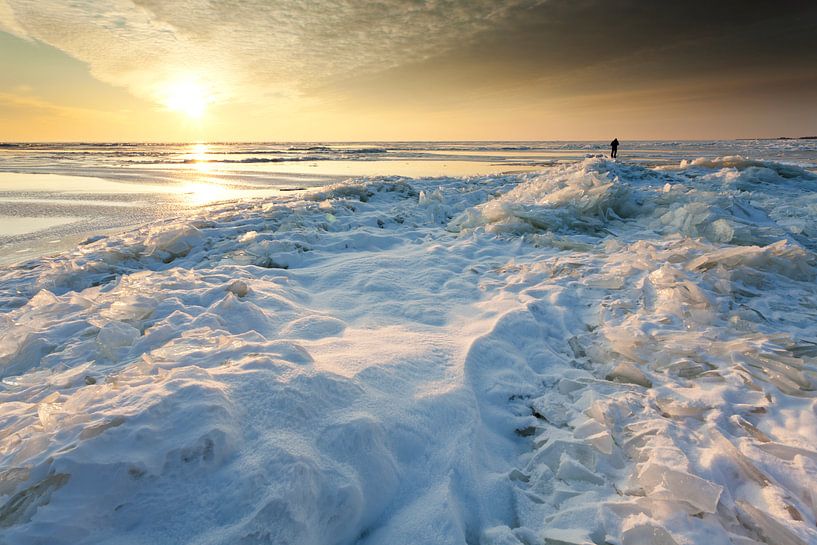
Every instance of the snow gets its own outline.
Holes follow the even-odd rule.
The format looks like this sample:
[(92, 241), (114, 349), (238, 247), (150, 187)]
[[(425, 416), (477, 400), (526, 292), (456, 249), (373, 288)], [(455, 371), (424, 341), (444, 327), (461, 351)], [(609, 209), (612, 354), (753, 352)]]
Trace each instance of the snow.
[(816, 286), (814, 174), (796, 165), (731, 157), (695, 160), (669, 168), (650, 168), (592, 156), (530, 174), (434, 179), (358, 179), (284, 198), (219, 204), (118, 235), (94, 238), (70, 253), (20, 264), (0, 273), (0, 527), (4, 543), (482, 544), (797, 544), (817, 542)]

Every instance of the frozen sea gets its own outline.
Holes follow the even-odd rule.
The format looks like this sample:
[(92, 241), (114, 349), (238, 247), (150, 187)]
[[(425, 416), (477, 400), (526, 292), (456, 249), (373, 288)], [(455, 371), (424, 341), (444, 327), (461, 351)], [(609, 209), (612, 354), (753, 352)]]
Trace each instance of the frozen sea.
[(817, 544), (817, 140), (760, 140), (709, 142), (624, 142), (615, 162), (599, 142), (140, 144), (3, 144), (0, 150), (0, 544), (349, 544), (576, 545)]
[[(19, 144), (0, 144), (0, 264), (8, 264), (69, 249), (90, 236), (111, 233), (161, 218), (178, 216), (206, 204), (230, 199), (273, 198), (289, 191), (300, 191), (353, 178), (376, 176), (431, 177), (472, 176), (531, 171), (609, 151), (605, 142), (360, 142), (348, 143), (143, 144), (133, 143)], [(654, 142), (627, 142), (620, 158), (648, 166), (676, 164), (685, 159), (738, 155), (795, 163), (813, 167), (817, 161), (817, 142), (795, 141)]]

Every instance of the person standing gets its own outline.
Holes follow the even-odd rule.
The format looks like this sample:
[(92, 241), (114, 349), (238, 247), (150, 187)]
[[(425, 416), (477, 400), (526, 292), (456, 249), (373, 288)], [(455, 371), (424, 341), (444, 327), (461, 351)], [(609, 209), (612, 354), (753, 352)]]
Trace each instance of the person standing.
[(619, 145), (619, 141), (615, 137), (611, 144), (611, 158), (616, 158), (617, 156), (617, 150)]

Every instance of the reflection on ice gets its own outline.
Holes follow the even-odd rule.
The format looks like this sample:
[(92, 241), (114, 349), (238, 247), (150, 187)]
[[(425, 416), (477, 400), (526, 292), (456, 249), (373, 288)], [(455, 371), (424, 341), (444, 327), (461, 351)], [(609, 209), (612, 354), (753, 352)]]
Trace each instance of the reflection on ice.
[(214, 183), (200, 183), (190, 182), (179, 185), (178, 190), (185, 202), (189, 203), (190, 205), (197, 206), (223, 200), (239, 198), (241, 194), (240, 192), (232, 191), (221, 185)]

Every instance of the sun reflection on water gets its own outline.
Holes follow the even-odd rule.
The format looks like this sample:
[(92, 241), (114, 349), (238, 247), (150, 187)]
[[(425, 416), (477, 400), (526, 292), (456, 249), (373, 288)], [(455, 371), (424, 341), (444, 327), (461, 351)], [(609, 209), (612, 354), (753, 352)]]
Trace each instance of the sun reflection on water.
[(208, 171), (212, 168), (213, 164), (210, 160), (209, 151), (209, 146), (205, 144), (195, 144), (190, 146), (190, 151), (185, 156), (185, 161), (189, 162), (197, 171)]
[(195, 144), (191, 146), (191, 155), (198, 159), (205, 159), (209, 148), (208, 145), (199, 143), (200, 144)]

